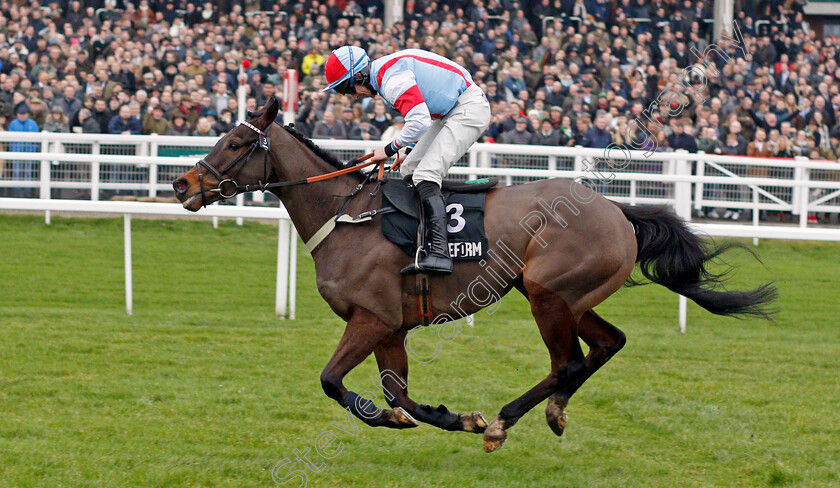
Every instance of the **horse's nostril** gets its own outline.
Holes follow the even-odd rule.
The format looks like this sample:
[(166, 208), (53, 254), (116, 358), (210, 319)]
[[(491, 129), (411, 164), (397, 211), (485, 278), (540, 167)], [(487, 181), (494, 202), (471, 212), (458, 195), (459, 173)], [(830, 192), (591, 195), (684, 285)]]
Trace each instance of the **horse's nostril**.
[(173, 183), (173, 187), (176, 194), (182, 194), (186, 193), (189, 187), (189, 182), (184, 178), (178, 178)]

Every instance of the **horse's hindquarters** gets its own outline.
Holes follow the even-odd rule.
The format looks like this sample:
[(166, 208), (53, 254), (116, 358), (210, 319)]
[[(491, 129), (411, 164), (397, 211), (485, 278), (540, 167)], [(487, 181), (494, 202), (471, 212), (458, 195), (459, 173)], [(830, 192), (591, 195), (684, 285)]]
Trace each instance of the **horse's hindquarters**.
[[(496, 190), (488, 194), (485, 221), (490, 250), (503, 258), (509, 269), (544, 288), (561, 294), (576, 317), (597, 305), (620, 287), (632, 271), (636, 255), (636, 242), (632, 228), (620, 210), (614, 204), (583, 186), (568, 180), (551, 179)], [(501, 276), (509, 277), (503, 265), (496, 265)]]

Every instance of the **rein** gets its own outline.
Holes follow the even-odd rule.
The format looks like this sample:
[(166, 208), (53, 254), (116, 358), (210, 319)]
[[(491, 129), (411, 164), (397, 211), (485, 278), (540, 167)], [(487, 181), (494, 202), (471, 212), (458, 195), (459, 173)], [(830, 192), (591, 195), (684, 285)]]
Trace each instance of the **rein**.
[[(237, 158), (221, 171), (217, 170), (203, 159), (199, 160), (196, 164), (202, 201), (202, 207), (206, 206), (205, 190), (201, 168), (203, 167), (219, 181), (218, 187), (206, 191), (210, 193), (218, 193), (224, 201), (242, 193), (256, 191), (266, 191), (271, 189), (312, 183), (333, 178), (353, 172), (377, 163), (374, 161), (364, 162), (372, 157), (373, 153), (367, 154), (355, 160), (351, 161), (352, 165), (346, 168), (328, 173), (297, 180), (273, 183), (265, 183), (261, 181), (257, 184), (245, 185), (238, 185), (235, 180), (241, 170), (245, 167), (257, 148), (263, 150), (264, 160), (264, 180), (268, 180), (268, 160), (271, 142), (265, 132), (244, 120), (239, 124), (247, 127), (258, 134), (258, 139), (251, 144), (248, 150)], [(232, 176), (225, 178), (223, 175), (239, 165)], [(385, 163), (381, 161), (380, 172), (380, 178)]]

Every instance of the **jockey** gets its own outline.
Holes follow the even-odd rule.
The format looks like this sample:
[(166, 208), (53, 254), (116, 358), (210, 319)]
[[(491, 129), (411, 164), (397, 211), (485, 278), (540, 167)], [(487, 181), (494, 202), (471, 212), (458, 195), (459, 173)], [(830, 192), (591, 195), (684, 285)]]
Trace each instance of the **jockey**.
[(416, 265), (412, 264), (400, 271), (405, 274), (416, 272), (450, 274), (453, 266), (449, 252), (445, 204), (441, 191), (441, 183), (450, 168), (484, 132), (490, 121), (490, 108), (486, 97), (465, 68), (443, 57), (427, 51), (413, 49), (403, 50), (371, 61), (363, 49), (353, 46), (344, 46), (333, 51), (325, 64), (325, 74), (329, 85), (325, 90), (334, 90), (340, 94), (348, 94), (357, 99), (380, 95), (391, 108), (396, 108), (404, 117), (405, 125), (394, 141), (374, 152), (373, 161), (384, 161), (406, 148), (405, 155), (398, 155), (396, 161), (404, 178), (410, 176), (423, 204), (424, 213), (431, 237), (430, 251), (422, 256)]

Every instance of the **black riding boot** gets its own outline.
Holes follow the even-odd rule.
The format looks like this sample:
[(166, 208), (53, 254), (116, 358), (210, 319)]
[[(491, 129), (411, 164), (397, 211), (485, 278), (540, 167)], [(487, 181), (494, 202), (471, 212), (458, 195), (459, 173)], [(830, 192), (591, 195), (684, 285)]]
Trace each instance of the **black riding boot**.
[(453, 262), (450, 256), (448, 245), (447, 222), (445, 207), (445, 202), (440, 192), (440, 188), (437, 184), (423, 181), (418, 185), (417, 190), (421, 197), (426, 224), (429, 231), (430, 244), (428, 252), (424, 252), (417, 263), (418, 267), (413, 263), (402, 269), (400, 273), (407, 274), (417, 273), (446, 274), (452, 273)]

